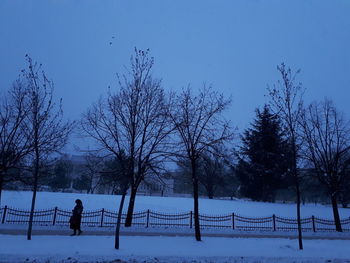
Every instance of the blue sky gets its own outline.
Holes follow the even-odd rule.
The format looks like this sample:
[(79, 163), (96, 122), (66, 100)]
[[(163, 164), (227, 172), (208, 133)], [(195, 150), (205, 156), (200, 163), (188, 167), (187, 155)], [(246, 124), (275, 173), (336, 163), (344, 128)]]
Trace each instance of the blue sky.
[(212, 84), (214, 88), (228, 96), (232, 96), (233, 103), (226, 115), (232, 121), (232, 125), (244, 130), (254, 115), (254, 109), (265, 102), (266, 87), (276, 82), (279, 77), (276, 67), (279, 63), (284, 62), (294, 69), (302, 69), (299, 78), (306, 90), (305, 101), (320, 100), (327, 96), (334, 100), (339, 109), (344, 111), (350, 117), (349, 97), (350, 87), (350, 0), (210, 0), (176, 0), (125, 1), (97, 0), (0, 0), (0, 91), (6, 90), (16, 78), (20, 70), (26, 66), (24, 57), (27, 53), (35, 60), (42, 63), (47, 75), (55, 82), (55, 95), (63, 100), (65, 115), (71, 119), (78, 119), (88, 106), (107, 91), (108, 86), (116, 87), (116, 72), (123, 73), (135, 46), (141, 49), (149, 49), (155, 58), (154, 75), (163, 79), (163, 85), (166, 90), (178, 90), (190, 83), (193, 88), (200, 87), (203, 83)]

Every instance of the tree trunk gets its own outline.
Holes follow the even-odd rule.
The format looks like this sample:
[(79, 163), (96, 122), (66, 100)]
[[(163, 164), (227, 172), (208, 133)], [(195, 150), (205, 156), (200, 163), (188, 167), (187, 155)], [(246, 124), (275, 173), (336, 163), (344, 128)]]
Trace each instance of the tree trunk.
[(193, 188), (194, 206), (194, 219), (195, 233), (195, 237), (197, 241), (201, 241), (200, 225), (199, 216), (199, 203), (198, 201), (199, 197), (198, 184), (198, 180), (196, 172), (196, 165), (194, 161), (192, 163), (192, 174)]
[(131, 227), (132, 223), (133, 214), (135, 201), (136, 198), (137, 188), (133, 187), (131, 187), (131, 191), (130, 196), (128, 208), (127, 215), (125, 222), (125, 227)]
[(297, 201), (296, 199), (297, 205), (297, 217), (298, 233), (298, 237), (299, 249), (302, 250), (303, 250), (302, 233), (301, 216), (301, 208), (300, 210), (301, 202), (301, 197), (300, 192), (299, 181), (297, 175), (294, 176), (296, 176), (295, 181), (296, 179), (296, 189)]
[(118, 214), (117, 221), (116, 229), (115, 234), (115, 249), (119, 249), (120, 245), (119, 239), (120, 233), (120, 229), (122, 214), (125, 198), (127, 191), (124, 191), (122, 194), (121, 200), (120, 202)]
[(338, 209), (337, 198), (336, 194), (332, 194), (334, 195), (331, 195), (332, 209), (333, 209), (334, 221), (336, 227), (336, 231), (341, 232), (342, 232), (342, 228), (340, 218)]
[(297, 218), (298, 234), (298, 238), (299, 250), (303, 250), (302, 233), (301, 214), (301, 208), (300, 210), (301, 202), (300, 183), (297, 168), (297, 156), (296, 143), (295, 136), (296, 135), (292, 134), (292, 139), (291, 143), (292, 149), (292, 171), (295, 182), (296, 193), (297, 213)]
[[(38, 185), (39, 169), (39, 155), (40, 157), (39, 152), (37, 140), (35, 142), (35, 160), (33, 176), (34, 180), (33, 189), (33, 193), (31, 207), (29, 222), (27, 236), (27, 240), (31, 240), (32, 228), (34, 213), (36, 197), (37, 189)], [(37, 133), (37, 131), (35, 131), (35, 138), (38, 138)]]
[[(35, 175), (33, 189), (33, 194), (32, 198), (30, 214), (29, 221), (28, 229), (27, 234), (27, 240), (31, 240), (32, 231), (32, 227), (33, 223), (34, 213), (36, 197), (38, 181), (38, 175)], [(34, 169), (37, 170), (37, 169), (38, 168)], [(38, 171), (34, 172), (37, 173), (37, 172)]]
[(198, 180), (194, 178), (193, 183), (194, 203), (194, 219), (195, 233), (195, 237), (197, 241), (201, 241), (200, 225), (199, 216), (199, 205), (198, 200), (199, 196), (198, 191)]

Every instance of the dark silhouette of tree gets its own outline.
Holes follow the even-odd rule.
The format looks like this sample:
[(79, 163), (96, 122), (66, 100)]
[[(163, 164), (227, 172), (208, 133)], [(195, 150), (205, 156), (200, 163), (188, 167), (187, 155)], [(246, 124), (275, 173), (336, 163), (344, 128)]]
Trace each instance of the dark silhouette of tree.
[(207, 152), (209, 153), (203, 153), (200, 159), (200, 166), (198, 175), (198, 179), (200, 183), (204, 188), (207, 195), (209, 199), (213, 199), (216, 195), (219, 189), (224, 187), (228, 180), (226, 180), (229, 176), (229, 169), (226, 164), (221, 154), (213, 153)]
[(30, 57), (26, 54), (26, 58), (28, 65), (28, 69), (22, 71), (22, 80), (26, 87), (26, 92), (25, 103), (28, 108), (28, 112), (25, 118), (25, 127), (24, 131), (29, 141), (32, 148), (29, 157), (29, 162), (31, 166), (31, 171), (32, 179), (31, 183), (33, 191), (33, 195), (32, 200), (28, 226), (27, 239), (31, 239), (32, 228), (37, 190), (38, 190), (39, 180), (41, 174), (41, 170), (44, 165), (49, 159), (52, 154), (57, 152), (64, 147), (67, 142), (69, 135), (73, 128), (74, 123), (63, 120), (63, 114), (61, 102), (57, 107), (53, 100), (53, 82), (48, 79), (45, 74), (40, 65), (34, 63)]
[(1, 195), (4, 184), (19, 180), (19, 167), (23, 164), (23, 159), (27, 156), (31, 149), (30, 142), (23, 131), (24, 125), (24, 120), (28, 112), (28, 108), (25, 102), (25, 99), (27, 95), (24, 85), (20, 78), (14, 82), (14, 83), (11, 89), (1, 96), (0, 105), (0, 205), (1, 203)]
[(189, 161), (188, 160), (184, 160), (178, 159), (176, 162), (177, 167), (176, 170), (173, 175), (174, 181), (174, 191), (178, 193), (193, 193), (193, 188), (191, 176), (191, 165)]
[(122, 161), (115, 158), (110, 159), (105, 161), (103, 169), (100, 172), (101, 185), (103, 186), (107, 186), (112, 189), (111, 193), (113, 194), (122, 195), (125, 184), (125, 178), (127, 177), (123, 171), (123, 167), (126, 166), (128, 160), (127, 159), (124, 153), (123, 152), (124, 160), (122, 160)]
[(175, 146), (172, 154), (182, 161), (189, 161), (191, 165), (191, 174), (193, 190), (194, 204), (194, 215), (195, 237), (197, 241), (201, 241), (199, 214), (199, 207), (198, 200), (199, 194), (198, 190), (199, 184), (199, 161), (201, 156), (205, 151), (209, 151), (216, 147), (221, 146), (232, 138), (232, 133), (228, 123), (222, 117), (222, 112), (230, 105), (230, 100), (226, 100), (223, 95), (219, 94), (211, 89), (205, 87), (199, 91), (198, 95), (193, 95), (189, 87), (175, 97), (170, 112), (171, 119), (175, 128)]
[(79, 176), (77, 178), (73, 179), (73, 188), (77, 190), (82, 192), (83, 191), (88, 191), (90, 188), (90, 179), (87, 174), (82, 173), (84, 174), (79, 174)]
[(262, 111), (256, 109), (256, 117), (250, 128), (246, 129), (242, 137), (242, 145), (238, 152), (238, 157), (239, 161), (236, 172), (241, 183), (240, 190), (241, 194), (254, 200), (275, 202), (276, 190), (287, 187), (286, 178), (288, 173), (290, 160), (289, 151), (289, 147), (284, 135), (278, 116), (271, 113), (269, 108), (266, 104)]
[(344, 119), (343, 115), (337, 110), (332, 101), (326, 99), (321, 103), (311, 103), (304, 112), (302, 120), (303, 134), (306, 147), (304, 147), (303, 156), (312, 166), (319, 181), (326, 186), (331, 200), (336, 231), (342, 232), (342, 228), (338, 208), (338, 197), (346, 180), (346, 171), (349, 167), (350, 163), (350, 123)]
[(222, 189), (223, 196), (227, 197), (228, 195), (232, 201), (234, 197), (238, 196), (240, 185), (239, 179), (237, 175), (237, 167), (236, 160), (232, 159), (235, 158), (235, 154), (233, 152), (231, 159), (233, 160), (225, 160), (226, 165), (228, 169), (227, 171), (227, 175), (225, 177), (225, 183)]
[(171, 129), (168, 116), (168, 106), (160, 80), (151, 78), (151, 71), (153, 64), (153, 58), (149, 58), (148, 51), (144, 51), (135, 49), (135, 55), (131, 59), (131, 70), (128, 75), (124, 75), (119, 78), (119, 88), (115, 93), (109, 92), (106, 99), (101, 99), (90, 108), (84, 115), (81, 122), (81, 126), (84, 132), (98, 143), (101, 151), (107, 151), (121, 162), (125, 159), (121, 152), (129, 159), (127, 169), (129, 181), (129, 186), (131, 190), (125, 226), (131, 226), (134, 207), (137, 190), (144, 177), (152, 171), (154, 173), (162, 169), (162, 163), (169, 133)]
[(54, 164), (52, 177), (49, 180), (48, 184), (53, 190), (57, 191), (69, 188), (71, 180), (70, 179), (70, 174), (72, 170), (72, 165), (71, 161), (59, 159)]
[(98, 186), (100, 186), (101, 182), (101, 171), (103, 170), (104, 166), (105, 158), (99, 155), (92, 151), (90, 151), (84, 155), (85, 163), (80, 171), (80, 176), (82, 180), (83, 178), (84, 184), (81, 184), (87, 192), (93, 194)]
[(290, 144), (290, 155), (291, 161), (290, 174), (294, 179), (294, 183), (296, 195), (298, 232), (298, 239), (299, 249), (302, 250), (303, 248), (302, 238), (301, 217), (300, 207), (301, 203), (300, 184), (301, 177), (298, 170), (298, 163), (300, 160), (300, 149), (301, 145), (300, 138), (300, 121), (303, 109), (303, 101), (302, 99), (304, 92), (300, 83), (295, 83), (297, 75), (299, 74), (300, 70), (294, 72), (289, 68), (286, 67), (284, 63), (283, 63), (276, 68), (281, 75), (281, 79), (273, 87), (268, 89), (271, 100), (271, 107), (276, 115), (278, 115), (285, 130), (289, 146)]
[[(200, 195), (206, 195), (210, 199), (212, 199), (220, 194), (228, 195), (226, 194), (232, 195), (232, 191), (235, 187), (232, 181), (233, 174), (230, 166), (226, 163), (225, 159), (221, 153), (204, 152), (201, 156), (198, 161), (198, 170), (199, 192)], [(172, 176), (175, 180), (175, 191), (183, 193), (193, 193), (192, 177), (191, 172), (191, 164), (189, 160), (177, 160), (177, 169), (174, 175)]]
[[(236, 165), (228, 161), (223, 157), (219, 155), (213, 155), (211, 154), (206, 165), (204, 163), (203, 159), (200, 157), (198, 171), (199, 191), (199, 195), (207, 196), (209, 199), (220, 196), (225, 197), (229, 196), (233, 201), (233, 197), (237, 196), (240, 187), (240, 183), (236, 175)], [(193, 195), (193, 187), (190, 162), (185, 160), (181, 162), (176, 161), (177, 167), (175, 171), (170, 175), (174, 181), (174, 192)], [(206, 171), (204, 171), (204, 166), (210, 168)], [(214, 168), (218, 166), (218, 173)], [(234, 156), (233, 152), (231, 156)]]
[(350, 190), (349, 192), (350, 186), (350, 169), (346, 169), (344, 177), (345, 177), (344, 183), (342, 185), (341, 189), (339, 193), (339, 200), (341, 203), (343, 208), (348, 208), (348, 204), (350, 203)]

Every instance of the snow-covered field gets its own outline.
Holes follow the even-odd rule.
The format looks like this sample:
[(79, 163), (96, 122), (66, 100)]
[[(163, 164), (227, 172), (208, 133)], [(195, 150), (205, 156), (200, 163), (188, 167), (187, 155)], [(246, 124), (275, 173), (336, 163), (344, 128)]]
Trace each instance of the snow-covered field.
[(288, 239), (264, 239), (222, 238), (206, 238), (200, 243), (189, 237), (159, 237), (121, 236), (121, 249), (118, 251), (114, 249), (114, 239), (110, 236), (34, 236), (30, 242), (23, 236), (14, 236), (0, 235), (0, 262), (107, 262), (121, 262), (125, 261), (130, 262), (270, 262), (339, 262), (350, 262), (350, 255), (349, 251), (350, 241), (330, 240), (304, 240), (304, 251), (297, 250), (297, 241)]
[[(256, 217), (261, 216), (270, 216), (273, 214), (286, 217), (295, 217), (296, 211), (295, 204), (269, 203), (256, 202), (240, 200), (212, 200), (201, 198), (199, 202), (201, 213), (210, 214), (224, 214), (235, 213), (240, 215)], [(94, 195), (71, 193), (38, 192), (37, 196), (36, 207), (38, 209), (52, 208), (56, 206), (63, 209), (72, 209), (74, 206), (74, 201), (78, 198), (82, 200), (84, 205), (84, 210), (95, 210), (103, 208), (116, 211), (119, 205), (120, 196), (106, 195)], [(187, 212), (193, 210), (193, 201), (191, 198), (169, 197), (143, 196), (137, 196), (135, 206), (135, 211), (143, 211), (148, 209), (160, 212)], [(25, 191), (4, 191), (2, 197), (1, 206), (7, 205), (14, 208), (25, 209), (30, 209), (32, 193)], [(331, 206), (318, 205), (312, 204), (307, 204), (302, 206), (302, 216), (307, 217), (312, 215), (324, 218), (333, 219)], [(350, 209), (339, 208), (341, 218), (346, 218), (350, 217)], [(124, 209), (127, 208), (128, 197)]]
[[(304, 240), (304, 251), (298, 251), (297, 239), (279, 238), (249, 238), (211, 237), (203, 236), (203, 242), (196, 242), (194, 237), (176, 236), (121, 236), (121, 248), (118, 252), (114, 248), (114, 236), (90, 236), (86, 235), (76, 237), (52, 235), (53, 236), (34, 235), (31, 241), (27, 241), (24, 235), (1, 235), (0, 237), (0, 262), (131, 262), (244, 262), (248, 263), (257, 262), (282, 262), (286, 263), (299, 262), (306, 262), (310, 263), (319, 262), (350, 262), (350, 240)], [(295, 204), (263, 203), (239, 200), (218, 200), (200, 199), (200, 212), (210, 214), (222, 214), (234, 212), (245, 216), (268, 216), (272, 214), (291, 217), (295, 216)], [(50, 208), (57, 206), (61, 208), (70, 209), (74, 206), (75, 199), (80, 198), (83, 202), (86, 210), (92, 210), (104, 208), (116, 210), (119, 203), (119, 196), (64, 193), (38, 192), (36, 209)], [(137, 196), (136, 203), (136, 210), (144, 210), (149, 209), (162, 212), (188, 211), (192, 209), (192, 198), (164, 197)], [(23, 209), (29, 209), (31, 200), (31, 192), (4, 191), (2, 198), (2, 206), (6, 205)], [(332, 211), (330, 206), (308, 204), (302, 207), (303, 217), (312, 215), (332, 218)], [(340, 213), (343, 218), (350, 216), (350, 209), (340, 209)]]

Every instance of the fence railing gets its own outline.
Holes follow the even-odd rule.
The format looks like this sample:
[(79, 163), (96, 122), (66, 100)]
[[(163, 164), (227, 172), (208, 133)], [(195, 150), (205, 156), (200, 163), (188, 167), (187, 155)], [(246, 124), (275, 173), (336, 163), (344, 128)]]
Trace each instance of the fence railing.
[[(202, 229), (229, 229), (247, 231), (297, 231), (297, 220), (294, 218), (289, 218), (273, 215), (269, 217), (246, 217), (234, 213), (223, 215), (211, 215), (199, 214), (200, 225)], [(162, 213), (149, 210), (134, 213), (133, 218), (132, 225), (139, 227), (167, 227), (190, 228), (194, 228), (194, 215), (192, 211), (185, 213)], [(52, 225), (64, 226), (69, 225), (69, 220), (72, 213), (70, 210), (66, 210), (55, 207), (55, 208), (44, 210), (36, 210), (34, 213), (33, 224), (49, 226)], [(102, 209), (93, 211), (84, 211), (82, 215), (82, 225), (92, 227), (111, 227), (115, 226), (117, 219), (118, 212)], [(29, 220), (30, 211), (16, 209), (6, 206), (0, 208), (0, 219), (1, 224), (27, 224)], [(302, 218), (301, 222), (303, 231), (316, 232), (335, 231), (335, 225), (333, 220), (325, 219), (312, 216), (307, 218)], [(350, 231), (350, 218), (340, 220), (344, 231)], [(122, 214), (122, 223), (124, 223), (126, 218), (126, 214)]]

